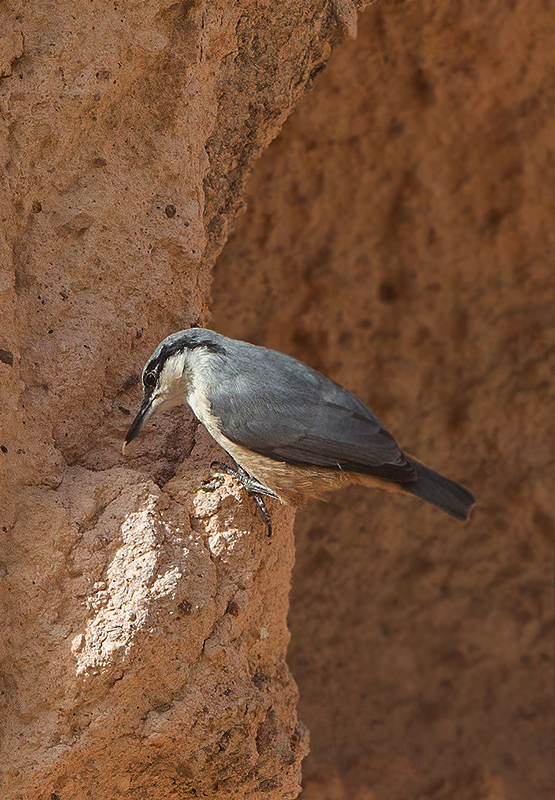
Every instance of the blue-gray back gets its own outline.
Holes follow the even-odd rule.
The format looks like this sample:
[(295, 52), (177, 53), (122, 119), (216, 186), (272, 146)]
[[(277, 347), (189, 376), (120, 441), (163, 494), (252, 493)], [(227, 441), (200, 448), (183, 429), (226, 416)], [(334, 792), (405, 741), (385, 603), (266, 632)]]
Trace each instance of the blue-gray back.
[(212, 412), (218, 420), (222, 433), (237, 444), (273, 459), (299, 465), (311, 465), (364, 473), (399, 482), (415, 480), (414, 469), (376, 416), (357, 398), (347, 390), (306, 365), (282, 353), (218, 336), (225, 351), (210, 358), (209, 392)]

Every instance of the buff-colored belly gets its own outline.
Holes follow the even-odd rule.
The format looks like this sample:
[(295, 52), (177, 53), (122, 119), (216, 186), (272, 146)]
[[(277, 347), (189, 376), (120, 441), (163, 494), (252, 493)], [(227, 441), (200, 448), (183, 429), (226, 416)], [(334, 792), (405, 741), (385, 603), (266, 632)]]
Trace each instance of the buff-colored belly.
[(312, 466), (295, 466), (279, 461), (274, 461), (254, 453), (228, 441), (225, 448), (240, 465), (259, 482), (276, 493), (283, 502), (292, 506), (300, 506), (312, 498), (319, 498), (330, 492), (354, 483), (394, 493), (406, 493), (399, 484), (372, 476), (338, 470), (333, 470)]

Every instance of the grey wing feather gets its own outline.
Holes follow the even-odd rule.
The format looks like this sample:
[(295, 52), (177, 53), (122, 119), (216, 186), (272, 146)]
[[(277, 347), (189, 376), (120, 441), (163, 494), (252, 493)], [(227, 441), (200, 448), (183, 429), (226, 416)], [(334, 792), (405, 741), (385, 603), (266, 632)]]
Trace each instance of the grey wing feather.
[(275, 351), (245, 345), (249, 353), (230, 354), (231, 358), (222, 360), (222, 368), (210, 389), (211, 408), (219, 423), (222, 433), (237, 444), (272, 459), (298, 465), (311, 465), (370, 474), (397, 482), (407, 482), (415, 479), (414, 469), (390, 434), (385, 430), (377, 417), (357, 398), (342, 387), (298, 361)]

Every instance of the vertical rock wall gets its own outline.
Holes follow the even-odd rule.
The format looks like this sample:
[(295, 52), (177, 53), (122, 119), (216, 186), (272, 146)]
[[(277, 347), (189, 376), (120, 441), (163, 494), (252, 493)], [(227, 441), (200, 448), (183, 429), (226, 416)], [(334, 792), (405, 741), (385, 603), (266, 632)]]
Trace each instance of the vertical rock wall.
[(334, 495), (329, 504), (313, 503), (296, 519), (297, 559), (292, 595), (290, 663), (301, 691), (300, 714), (312, 732), (303, 796), (310, 800), (547, 799), (553, 793), (553, 602), (554, 456), (552, 436), (555, 401), (554, 161), (555, 107), (552, 52), (555, 33), (552, 11), (540, 2), (480, 4), (378, 3), (360, 17), (358, 41), (341, 44), (327, 69), (256, 167), (244, 217), (217, 263), (213, 294), (214, 327), (222, 332), (287, 351), (350, 387), (373, 408), (407, 449), (473, 490), (479, 500), (472, 520), (464, 527), (413, 499), (386, 497), (356, 488)]
[(0, 160), (2, 175), (0, 250), (0, 597), (2, 622), (1, 687), (1, 797), (57, 800), (132, 797), (294, 797), (298, 790), (300, 760), (307, 749), (305, 729), (296, 722), (296, 689), (285, 664), (287, 598), (293, 554), (290, 512), (273, 508), (276, 535), (269, 541), (250, 501), (228, 481), (212, 493), (199, 489), (217, 452), (186, 412), (178, 411), (152, 424), (123, 461), (121, 441), (140, 400), (139, 369), (156, 344), (168, 333), (206, 320), (210, 269), (237, 211), (250, 161), (271, 140), (346, 28), (334, 6), (323, 0), (275, 3), (149, 0), (33, 2), (12, 1), (0, 8)]

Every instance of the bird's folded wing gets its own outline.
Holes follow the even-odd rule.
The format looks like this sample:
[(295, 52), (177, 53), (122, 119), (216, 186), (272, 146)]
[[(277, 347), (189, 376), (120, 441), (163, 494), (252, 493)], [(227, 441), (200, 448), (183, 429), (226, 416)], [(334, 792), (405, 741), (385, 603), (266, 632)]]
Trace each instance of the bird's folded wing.
[[(311, 465), (367, 474), (398, 482), (407, 482), (415, 479), (414, 469), (393, 438), (365, 405), (347, 390), (311, 370), (311, 380), (307, 382), (304, 374), (300, 376), (285, 375), (280, 371), (278, 378), (269, 381), (270, 389), (258, 380), (236, 376), (232, 386), (227, 381), (211, 391), (211, 407), (223, 434), (237, 444), (272, 459), (298, 465)], [(253, 385), (257, 386), (257, 392), (252, 391)]]

